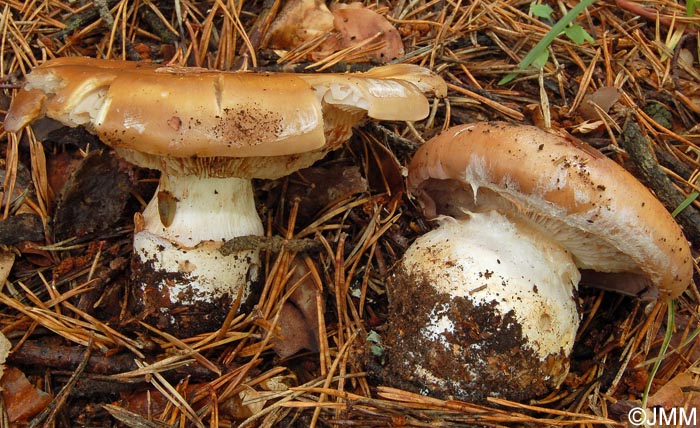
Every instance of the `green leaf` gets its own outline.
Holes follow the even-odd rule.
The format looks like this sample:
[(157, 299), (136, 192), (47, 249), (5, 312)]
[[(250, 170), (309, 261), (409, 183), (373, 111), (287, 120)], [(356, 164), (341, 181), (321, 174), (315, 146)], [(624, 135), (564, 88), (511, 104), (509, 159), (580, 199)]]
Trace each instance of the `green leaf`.
[[(580, 0), (582, 1), (566, 13), (559, 21), (555, 23), (547, 33), (528, 53), (519, 64), (519, 69), (524, 70), (532, 64), (541, 69), (546, 63), (549, 55), (548, 48), (551, 44), (576, 18), (586, 7), (592, 4), (595, 0)], [(512, 81), (518, 74), (512, 73), (502, 78), (497, 84), (504, 85)], [(532, 8), (538, 5), (533, 5)]]
[(581, 26), (577, 24), (573, 24), (565, 29), (564, 32), (572, 41), (578, 45), (582, 45), (586, 41), (587, 41), (593, 44), (594, 40), (590, 34), (585, 31)]
[(677, 208), (673, 211), (672, 216), (675, 217), (686, 208), (694, 201), (700, 196), (700, 192), (694, 191), (693, 192), (689, 194), (687, 198), (682, 202), (681, 202)]
[(499, 80), (498, 85), (504, 85), (510, 82), (516, 77), (517, 77), (517, 73), (511, 73), (501, 78), (503, 79)]
[(371, 345), (370, 348), (371, 353), (375, 356), (377, 357), (381, 357), (384, 355), (385, 351), (383, 347), (378, 345)]
[(552, 26), (550, 30), (536, 45), (526, 56), (520, 63), (520, 68), (524, 69), (533, 64), (536, 58), (541, 57), (542, 51), (546, 51), (548, 47), (560, 33), (564, 31), (569, 24), (574, 21), (579, 14), (588, 6), (596, 0), (583, 0), (570, 10), (557, 22)]
[(664, 338), (659, 351), (657, 359), (649, 375), (645, 389), (642, 396), (642, 408), (646, 408), (648, 398), (652, 383), (666, 354), (673, 335), (675, 319), (675, 300), (668, 300), (667, 305), (667, 319)]
[(546, 65), (549, 55), (549, 50), (545, 49), (535, 58), (533, 59), (532, 64), (534, 66), (538, 68), (542, 68)]
[(377, 344), (381, 344), (381, 337), (376, 331), (372, 330), (370, 330), (367, 335), (367, 341)]
[(553, 9), (549, 5), (545, 4), (536, 4), (532, 3), (530, 8), (530, 12), (535, 16), (541, 18), (547, 19), (551, 19), (553, 13)]

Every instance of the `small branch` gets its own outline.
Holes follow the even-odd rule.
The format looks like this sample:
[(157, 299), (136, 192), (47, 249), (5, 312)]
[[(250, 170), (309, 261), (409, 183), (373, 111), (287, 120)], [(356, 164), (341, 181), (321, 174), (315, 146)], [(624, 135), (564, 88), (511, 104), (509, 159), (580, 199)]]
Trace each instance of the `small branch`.
[(41, 425), (43, 427), (50, 427), (55, 425), (55, 419), (57, 414), (65, 404), (69, 396), (71, 391), (86, 368), (90, 358), (93, 342), (92, 334), (85, 352), (82, 360), (71, 377), (54, 399), (38, 416), (33, 419), (29, 425), (29, 428), (35, 428)]
[[(686, 199), (674, 186), (671, 180), (663, 171), (654, 155), (650, 140), (645, 136), (637, 123), (629, 118), (625, 124), (620, 143), (640, 171), (642, 182), (653, 190), (657, 197), (671, 213)], [(677, 215), (676, 219), (682, 227), (687, 238), (695, 243), (700, 242), (700, 215), (694, 207), (688, 206)]]
[(265, 237), (261, 236), (249, 235), (234, 238), (225, 242), (219, 251), (222, 255), (227, 256), (237, 252), (251, 250), (266, 250), (276, 252), (280, 252), (283, 248), (293, 252), (316, 252), (322, 249), (321, 244), (312, 239), (285, 239), (279, 236)]
[[(106, 26), (111, 30), (115, 26), (114, 19), (111, 14), (107, 0), (93, 0), (94, 7), (96, 8), (100, 17)], [(128, 58), (133, 61), (140, 61), (141, 57), (135, 49), (129, 40), (124, 37), (121, 37), (121, 32), (117, 29), (115, 29), (116, 40), (117, 39), (123, 40), (125, 45), (124, 47), (127, 53)]]
[(175, 45), (179, 41), (176, 35), (172, 33), (153, 11), (149, 9), (147, 5), (142, 4), (139, 10), (140, 16), (143, 20), (161, 40), (164, 43), (170, 45)]
[(378, 133), (386, 137), (387, 141), (393, 146), (395, 146), (409, 153), (415, 152), (419, 146), (417, 143), (401, 136), (380, 124), (373, 121), (368, 121), (365, 126), (374, 132)]
[[(8, 363), (15, 365), (32, 369), (40, 372), (45, 369), (50, 369), (54, 372), (68, 370), (75, 370), (81, 364), (85, 357), (80, 347), (62, 344), (58, 341), (28, 340), (8, 356)], [(126, 353), (111, 354), (95, 353), (89, 355), (85, 371), (86, 375), (102, 375), (106, 376), (133, 371), (139, 368), (134, 361), (134, 355)], [(193, 363), (171, 369), (165, 375), (168, 379), (177, 380), (188, 377), (194, 381), (210, 381), (213, 377), (212, 372), (199, 364)], [(144, 378), (135, 378), (140, 382), (145, 382)], [(225, 367), (219, 366), (220, 370), (224, 371)]]
[[(98, 11), (95, 7), (92, 8), (87, 8), (83, 11), (68, 18), (65, 24), (65, 28), (55, 34), (53, 37), (63, 38), (89, 25), (89, 23), (100, 17)], [(108, 0), (108, 7), (110, 7), (117, 3), (117, 0)]]
[[(619, 8), (637, 15), (649, 21), (658, 23), (666, 27), (672, 28), (677, 23), (675, 18), (667, 15), (663, 15), (656, 9), (646, 7), (639, 3), (629, 0), (616, 0), (616, 4)], [(684, 32), (687, 34), (691, 33), (694, 34), (698, 32), (687, 28)]]

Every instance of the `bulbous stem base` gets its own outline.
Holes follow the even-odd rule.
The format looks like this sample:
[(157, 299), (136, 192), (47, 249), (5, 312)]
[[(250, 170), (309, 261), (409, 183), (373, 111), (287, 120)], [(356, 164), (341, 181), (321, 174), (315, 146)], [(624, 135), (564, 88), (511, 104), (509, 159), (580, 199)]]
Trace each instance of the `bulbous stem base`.
[(390, 301), (388, 328), (384, 337), (386, 369), (385, 381), (400, 380), (412, 385), (417, 392), (472, 401), (484, 401), (489, 395), (521, 401), (545, 394), (562, 382), (568, 371), (569, 358), (579, 321), (576, 294), (579, 273), (569, 253), (530, 225), (514, 222), (497, 212), (470, 214), (466, 219), (444, 218), (439, 227), (417, 239), (407, 251), (388, 286)]

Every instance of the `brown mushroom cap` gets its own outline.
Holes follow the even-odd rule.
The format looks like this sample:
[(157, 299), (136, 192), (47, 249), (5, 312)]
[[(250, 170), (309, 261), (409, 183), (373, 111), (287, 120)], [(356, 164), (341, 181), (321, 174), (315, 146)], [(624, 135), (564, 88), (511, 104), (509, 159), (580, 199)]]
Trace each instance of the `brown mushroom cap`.
[(387, 70), (373, 74), (306, 74), (223, 72), (196, 68), (162, 67), (125, 61), (84, 58), (63, 58), (48, 61), (27, 75), (25, 85), (15, 98), (5, 120), (5, 129), (14, 132), (43, 115), (70, 126), (83, 125), (130, 160), (142, 166), (189, 174), (211, 169), (206, 174), (228, 176), (234, 169), (239, 177), (275, 178), (310, 164), (348, 139), (353, 125), (366, 116), (382, 120), (419, 120), (428, 114), (429, 106), (423, 92), (444, 93), (444, 81), (418, 66), (389, 66)]
[(680, 228), (665, 208), (650, 191), (619, 165), (588, 145), (563, 132), (546, 131), (535, 127), (494, 122), (469, 124), (452, 128), (427, 143), (418, 150), (409, 166), (408, 189), (419, 199), (429, 217), (441, 214), (459, 216), (464, 210), (481, 211), (497, 209), (527, 220), (549, 234), (572, 254), (578, 267), (608, 273), (643, 274), (651, 292), (657, 291), (663, 297), (678, 297), (691, 282), (693, 266), (689, 245)]
[[(86, 126), (106, 143), (116, 148), (137, 150), (151, 154), (179, 157), (198, 156), (202, 157), (223, 156), (245, 157), (282, 155), (304, 152), (323, 146), (324, 142), (321, 107), (313, 90), (304, 81), (289, 74), (226, 73), (195, 69), (144, 66), (135, 67), (133, 62), (86, 59), (81, 62), (73, 61), (50, 62), (35, 69), (27, 77), (26, 90), (39, 89), (45, 94), (44, 105), (45, 115), (66, 124)], [(16, 124), (12, 108), (6, 120), (6, 130), (15, 130), (21, 123)]]

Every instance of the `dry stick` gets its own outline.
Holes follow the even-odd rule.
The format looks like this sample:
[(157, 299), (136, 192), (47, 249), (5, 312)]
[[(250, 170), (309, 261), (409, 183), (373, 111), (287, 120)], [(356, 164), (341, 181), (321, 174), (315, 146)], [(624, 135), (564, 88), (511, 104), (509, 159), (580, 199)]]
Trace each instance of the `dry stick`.
[[(662, 25), (666, 27), (673, 27), (674, 23), (683, 21), (682, 17), (664, 15), (660, 14), (658, 10), (646, 7), (636, 2), (629, 0), (616, 0), (615, 2), (618, 7), (622, 9), (638, 15), (639, 16), (645, 19)], [(684, 29), (685, 33), (696, 33), (698, 32), (691, 29)]]
[[(99, 17), (99, 13), (97, 9), (93, 7), (94, 8), (88, 8), (79, 13), (72, 15), (65, 23), (65, 27), (60, 31), (56, 33), (53, 37), (62, 38), (69, 36), (78, 30), (86, 27), (90, 23)], [(107, 0), (108, 9), (109, 8), (116, 4), (118, 0)]]
[(143, 20), (155, 33), (163, 43), (173, 45), (178, 42), (176, 35), (163, 23), (157, 14), (146, 5), (142, 4), (139, 9), (139, 15)]
[[(261, 10), (256, 18), (249, 31), (249, 37), (251, 45), (257, 51), (266, 48), (266, 36), (270, 26), (276, 16), (283, 2), (279, 0), (265, 0)], [(247, 63), (249, 52), (247, 51), (248, 47), (244, 44), (240, 48), (238, 52), (238, 57), (233, 69), (240, 69)]]
[(149, 428), (171, 428), (171, 425), (157, 420), (151, 420), (144, 418), (141, 414), (129, 411), (121, 407), (110, 404), (106, 404), (101, 406), (113, 417), (127, 426)]
[(54, 399), (38, 416), (33, 419), (27, 428), (35, 428), (41, 425), (43, 427), (50, 427), (54, 425), (56, 415), (61, 409), (69, 396), (71, 391), (77, 382), (79, 378), (87, 366), (90, 359), (91, 350), (93, 343), (93, 337), (91, 333), (83, 359), (71, 377)]
[[(643, 183), (651, 188), (662, 203), (671, 211), (680, 205), (686, 198), (677, 191), (669, 177), (665, 174), (654, 156), (651, 143), (642, 132), (638, 124), (632, 120), (628, 118), (624, 126), (622, 137), (620, 143), (640, 171)], [(700, 215), (693, 206), (688, 206), (677, 215), (676, 219), (681, 225), (687, 238), (693, 242), (700, 242)]]
[(108, 6), (107, 0), (93, 0), (93, 3), (100, 17), (104, 23), (110, 30), (114, 29), (115, 34), (115, 38), (122, 40), (127, 53), (128, 58), (133, 61), (140, 61), (141, 57), (127, 38), (121, 36), (120, 31), (115, 28), (115, 23)]
[[(85, 356), (79, 351), (78, 346), (64, 345), (36, 340), (27, 340), (20, 346), (15, 346), (14, 350), (8, 357), (8, 363), (36, 368), (49, 368), (53, 370), (75, 370)], [(89, 356), (86, 372), (93, 375), (111, 375), (134, 371), (138, 368), (134, 360), (133, 354), (122, 353), (109, 355), (102, 353)], [(212, 380), (212, 371), (198, 364), (189, 364), (185, 366), (173, 367), (167, 375), (176, 378), (190, 377), (198, 381)]]
[(226, 241), (219, 250), (222, 255), (227, 256), (239, 251), (252, 250), (266, 250), (274, 252), (280, 252), (283, 248), (288, 251), (293, 253), (304, 252), (317, 252), (321, 250), (321, 245), (312, 239), (287, 239), (276, 235), (268, 237), (251, 235), (240, 236)]

